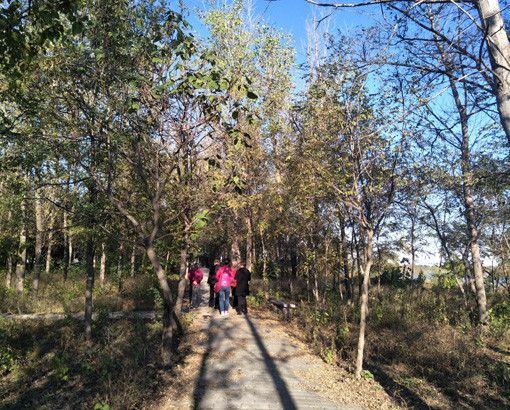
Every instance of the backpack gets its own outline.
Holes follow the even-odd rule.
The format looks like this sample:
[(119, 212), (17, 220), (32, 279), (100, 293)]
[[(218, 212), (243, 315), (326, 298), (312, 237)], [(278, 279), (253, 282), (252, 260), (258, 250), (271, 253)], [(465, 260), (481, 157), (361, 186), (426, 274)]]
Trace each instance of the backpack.
[(232, 272), (228, 266), (223, 266), (219, 275), (219, 282), (221, 287), (227, 287), (231, 286), (232, 278), (231, 272), (232, 274)]

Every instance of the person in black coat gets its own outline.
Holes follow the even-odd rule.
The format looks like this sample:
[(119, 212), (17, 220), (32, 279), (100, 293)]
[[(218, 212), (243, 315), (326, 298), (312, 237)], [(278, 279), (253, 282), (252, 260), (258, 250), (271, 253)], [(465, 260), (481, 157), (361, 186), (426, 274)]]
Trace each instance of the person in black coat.
[(219, 301), (218, 294), (215, 294), (214, 289), (214, 287), (217, 281), (216, 277), (216, 273), (220, 267), (219, 264), (220, 263), (219, 259), (215, 259), (214, 264), (212, 268), (209, 273), (207, 283), (209, 284), (210, 288), (209, 307), (212, 308), (216, 307), (219, 308)]
[(247, 314), (247, 307), (246, 298), (249, 294), (249, 283), (248, 283), (251, 279), (251, 275), (250, 271), (246, 267), (246, 262), (242, 261), (240, 264), (241, 268), (237, 270), (236, 275), (237, 285), (235, 289), (235, 295), (238, 301), (237, 312), (238, 315)]

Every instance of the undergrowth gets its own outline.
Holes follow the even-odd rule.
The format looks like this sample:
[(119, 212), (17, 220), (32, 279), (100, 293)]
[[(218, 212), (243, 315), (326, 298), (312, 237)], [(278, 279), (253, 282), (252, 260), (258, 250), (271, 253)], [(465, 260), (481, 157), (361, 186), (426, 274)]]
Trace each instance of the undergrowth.
[[(75, 320), (70, 316), (60, 321), (0, 319), (0, 410), (15, 409), (135, 409), (148, 400), (152, 400), (154, 393), (161, 388), (161, 374), (168, 373), (168, 368), (162, 369), (160, 355), (162, 332), (161, 319), (147, 320), (108, 320), (108, 312), (115, 311), (152, 310), (158, 307), (159, 283), (150, 275), (139, 275), (134, 278), (125, 278), (121, 292), (115, 283), (107, 282), (102, 290), (96, 282), (94, 293), (94, 312), (99, 314), (93, 322), (92, 340), (85, 341), (83, 321)], [(67, 313), (84, 312), (84, 272), (71, 271), (65, 283), (60, 273), (44, 275), (41, 280), (37, 301), (31, 298), (31, 289), (26, 290), (24, 297), (19, 298), (13, 290), (4, 287), (5, 279), (0, 274), (0, 313)], [(174, 361), (183, 360), (180, 351), (180, 335), (174, 337), (175, 350)], [(187, 322), (184, 317), (180, 324), (186, 329)], [(31, 283), (28, 276), (26, 283)]]
[[(384, 287), (380, 295), (373, 288), (370, 299), (367, 325), (363, 376), (376, 378), (404, 407), (413, 408), (460, 409), (473, 408), (488, 410), (510, 408), (510, 305), (504, 295), (492, 296), (499, 298), (498, 303), (491, 303), (498, 308), (491, 309), (491, 320), (489, 326), (479, 326), (465, 309), (462, 300), (453, 289), (428, 289), (413, 285), (403, 288)], [(359, 308), (357, 304), (351, 306), (334, 295), (329, 298), (324, 309), (309, 301), (305, 292), (290, 295), (279, 291), (278, 298), (297, 304), (293, 319), (287, 323), (289, 332), (307, 343), (325, 362), (354, 371), (359, 333)], [(254, 299), (261, 299), (264, 292), (258, 292)], [(271, 299), (276, 294), (269, 291)]]

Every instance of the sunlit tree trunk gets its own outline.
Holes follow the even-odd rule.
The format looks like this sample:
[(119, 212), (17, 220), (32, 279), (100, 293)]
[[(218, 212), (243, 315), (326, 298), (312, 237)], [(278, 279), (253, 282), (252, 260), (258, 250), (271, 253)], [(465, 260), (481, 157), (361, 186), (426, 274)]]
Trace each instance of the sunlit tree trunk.
[(277, 288), (281, 293), (282, 288), (282, 284), (283, 268), (281, 258), (281, 241), (279, 237), (275, 246), (275, 253), (277, 261), (278, 276), (277, 277)]
[(253, 247), (253, 235), (251, 219), (248, 215), (246, 218), (245, 216), (245, 222), (247, 230), (246, 245), (246, 268), (251, 271), (252, 267), (251, 268), (252, 263)]
[(65, 283), (67, 280), (69, 264), (69, 238), (68, 223), (67, 214), (66, 210), (64, 210), (63, 217), (63, 229), (64, 245), (63, 268), (63, 279)]
[(294, 251), (291, 251), (290, 258), (291, 269), (291, 273), (289, 277), (289, 291), (292, 295), (294, 292), (294, 281), (297, 277), (297, 257)]
[[(497, 104), (501, 122), (506, 134), (508, 143), (510, 143), (510, 45), (500, 7), (498, 0), (477, 0), (476, 4), (485, 34), (484, 40), (487, 44), (489, 52), (491, 65), (494, 76), (492, 84), (493, 91), (496, 96)], [(480, 319), (485, 318), (482, 322), (485, 322), (487, 316), (485, 312), (480, 312)], [(478, 282), (477, 289), (480, 284)], [(482, 299), (479, 303), (483, 303)]]
[(311, 270), (313, 282), (313, 287), (312, 291), (314, 298), (316, 306), (318, 307), (320, 303), (319, 285), (318, 282), (319, 278), (318, 277), (319, 273), (318, 272), (318, 263), (317, 250), (317, 246), (313, 240), (313, 238), (311, 238), (311, 243), (313, 247), (313, 264)]
[(54, 212), (50, 212), (48, 223), (47, 247), (46, 259), (46, 263), (45, 270), (46, 274), (49, 274), (51, 267), (52, 258), (53, 236), (53, 232), (55, 216)]
[(6, 288), (10, 289), (12, 285), (12, 268), (13, 264), (12, 255), (10, 251), (7, 256), (6, 269), (6, 280), (5, 285), (6, 283)]
[(40, 198), (36, 198), (35, 201), (36, 230), (35, 247), (35, 258), (34, 271), (32, 285), (32, 296), (35, 300), (37, 297), (39, 286), (39, 282), (42, 266), (42, 256), (43, 234), (44, 228), (43, 217), (43, 213), (42, 206)]
[[(67, 243), (68, 247), (68, 252), (67, 257), (68, 255), (67, 265), (70, 266), (71, 266), (73, 259), (73, 237), (68, 229), (68, 239)], [(68, 219), (68, 225), (72, 225), (72, 219), (70, 222)]]
[[(349, 264), (348, 255), (349, 250), (346, 238), (346, 234), (345, 230), (346, 228), (344, 216), (340, 214), (339, 220), (340, 224), (341, 246), (342, 266), (345, 278), (346, 296), (351, 306), (353, 303), (352, 281)], [(340, 282), (339, 284), (340, 288), (341, 286)]]
[(106, 270), (106, 244), (104, 241), (101, 246), (101, 255), (100, 264), (99, 281), (99, 285), (102, 290), (104, 287), (105, 276)]
[(415, 221), (414, 217), (412, 217), (411, 224), (411, 278), (414, 279), (415, 277), (415, 261), (416, 257), (415, 240)]
[(360, 236), (360, 241), (356, 236), (353, 227), (353, 236), (355, 245), (356, 253), (356, 261), (358, 276), (358, 293), (361, 298), (363, 282), (363, 276), (362, 278), (363, 273), (361, 259), (363, 255), (361, 253), (360, 244), (359, 242), (363, 239), (361, 233)]
[(117, 269), (118, 287), (118, 291), (121, 292), (122, 290), (122, 279), (123, 281), (122, 274), (122, 270), (123, 254), (124, 244), (125, 243), (121, 242), (119, 247), (118, 262)]
[[(474, 273), (476, 293), (476, 297), (479, 313), (479, 320), (484, 325), (488, 320), (488, 312), (486, 295), (480, 254), (478, 230), (476, 224), (475, 207), (472, 190), (472, 176), (470, 152), (469, 139), (469, 128), (468, 124), (469, 118), (466, 107), (461, 100), (456, 83), (453, 81), (453, 77), (450, 75), (450, 85), (455, 102), (459, 115), (462, 135), (461, 144), (461, 158), (462, 186), (464, 205), (465, 208), (464, 213), (467, 225), (468, 232), (468, 238), (471, 248), (472, 261)], [(440, 50), (444, 66), (448, 73), (451, 69), (451, 63), (448, 59), (447, 54), (441, 48), (438, 41), (438, 49)], [(506, 99), (508, 104), (510, 104), (510, 87)], [(510, 82), (510, 73), (506, 73), (505, 78)], [(482, 0), (481, 3), (489, 3), (494, 0)], [(505, 56), (510, 58), (510, 53), (506, 52)], [(508, 47), (508, 39), (506, 38), (506, 47)], [(507, 67), (510, 67), (509, 61), (507, 59)], [(498, 17), (494, 15), (494, 20)]]
[(130, 267), (130, 274), (133, 279), (135, 276), (136, 255), (136, 245), (133, 245), (131, 254)]
[(25, 201), (23, 198), (20, 205), (23, 217), (21, 226), (18, 253), (18, 258), (16, 266), (16, 273), (15, 290), (18, 296), (18, 297), (22, 297), (24, 292), (24, 285), (26, 270), (27, 244), (27, 238), (26, 215), (26, 206)]
[[(8, 250), (6, 262), (6, 280), (5, 282), (6, 288), (10, 289), (12, 285), (12, 270), (13, 266), (12, 249), (9, 248)], [(8, 220), (11, 220), (12, 215), (12, 211), (10, 210), (9, 209), (8, 216)]]
[(239, 262), (240, 258), (239, 237), (238, 220), (239, 218), (237, 213), (234, 209), (233, 225), (232, 234), (231, 256), (232, 261), (235, 262)]
[(330, 273), (328, 261), (329, 242), (326, 238), (325, 245), (325, 271), (323, 288), (322, 305), (322, 307), (323, 311), (326, 307), (326, 302), (328, 287), (329, 273)]
[(359, 334), (355, 374), (357, 378), (361, 378), (361, 372), (363, 369), (364, 351), (366, 327), (366, 320), (368, 313), (368, 298), (370, 274), (372, 263), (372, 249), (373, 229), (369, 226), (366, 230), (366, 246), (364, 247), (365, 253), (365, 260), (366, 264), (364, 269), (362, 291), (360, 299), (361, 307), (360, 327)]
[(261, 226), (259, 230), (261, 240), (262, 252), (263, 267), (262, 268), (263, 288), (265, 295), (266, 299), (268, 298), (267, 285), (268, 287), (267, 269), (267, 265), (266, 254), (267, 254), (265, 246), (264, 233), (264, 232)]

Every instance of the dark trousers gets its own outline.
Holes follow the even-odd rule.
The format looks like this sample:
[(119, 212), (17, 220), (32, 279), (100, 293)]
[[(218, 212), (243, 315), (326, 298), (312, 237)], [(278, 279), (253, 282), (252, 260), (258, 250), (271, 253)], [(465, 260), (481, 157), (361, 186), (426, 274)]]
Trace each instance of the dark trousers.
[(209, 307), (212, 308), (214, 307), (219, 309), (219, 298), (218, 294), (214, 292), (214, 285), (210, 284), (210, 290), (209, 303)]
[(238, 313), (242, 313), (246, 314), (247, 312), (247, 307), (246, 296), (237, 296), (238, 303), (237, 310)]
[(232, 293), (230, 299), (230, 303), (232, 307), (233, 308), (237, 309), (238, 303), (238, 298), (235, 293), (236, 289), (235, 287), (231, 287), (232, 291)]

